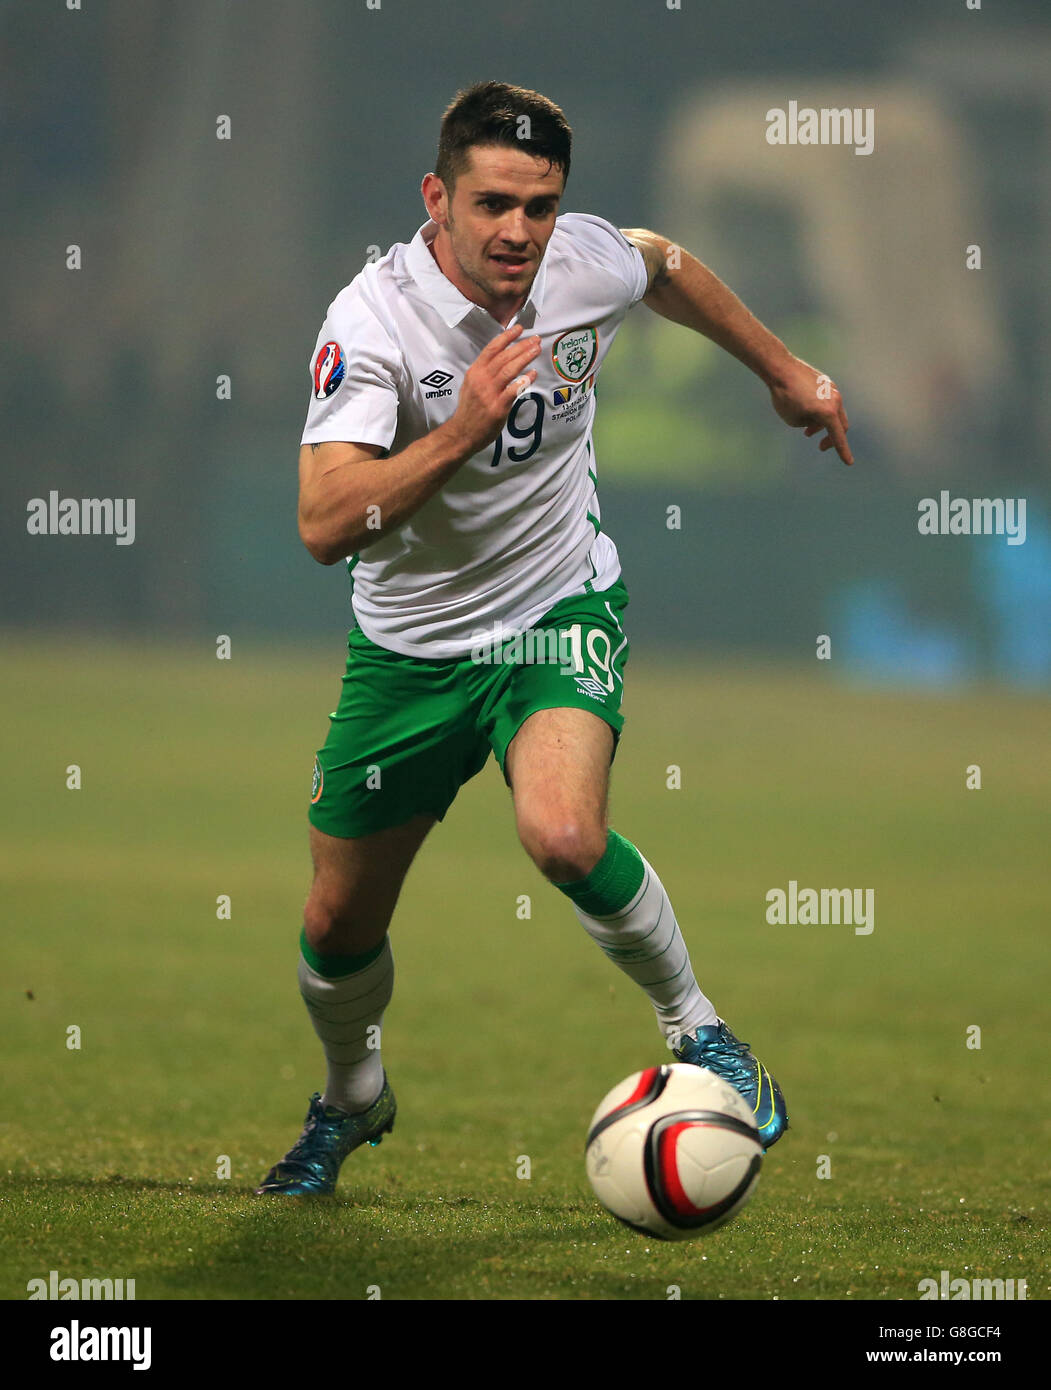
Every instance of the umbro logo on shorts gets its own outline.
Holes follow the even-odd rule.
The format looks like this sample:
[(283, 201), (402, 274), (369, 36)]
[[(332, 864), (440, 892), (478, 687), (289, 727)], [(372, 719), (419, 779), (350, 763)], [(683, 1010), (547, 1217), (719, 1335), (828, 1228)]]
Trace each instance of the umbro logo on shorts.
[(598, 680), (591, 678), (578, 676), (573, 679), (583, 693), (600, 700), (604, 700), (609, 695), (609, 690)]
[(453, 374), (436, 368), (426, 376), (420, 379), (421, 384), (435, 388), (425, 393), (425, 398), (429, 399), (437, 397), (452, 396), (452, 390), (447, 385), (453, 378)]

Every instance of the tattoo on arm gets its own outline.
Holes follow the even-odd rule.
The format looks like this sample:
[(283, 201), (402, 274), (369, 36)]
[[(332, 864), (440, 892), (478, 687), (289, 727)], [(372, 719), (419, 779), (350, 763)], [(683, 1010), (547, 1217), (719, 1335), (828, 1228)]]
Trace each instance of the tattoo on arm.
[(647, 294), (667, 286), (671, 281), (671, 268), (669, 264), (669, 254), (672, 244), (650, 231), (642, 229), (622, 229), (623, 234), (636, 248), (642, 256), (647, 270), (648, 278)]
[(320, 447), (320, 443), (311, 443), (310, 447), (313, 453), (316, 453)]
[(650, 291), (662, 288), (670, 283), (670, 274), (666, 259), (662, 253), (660, 253), (659, 260), (655, 274), (653, 276), (649, 287)]

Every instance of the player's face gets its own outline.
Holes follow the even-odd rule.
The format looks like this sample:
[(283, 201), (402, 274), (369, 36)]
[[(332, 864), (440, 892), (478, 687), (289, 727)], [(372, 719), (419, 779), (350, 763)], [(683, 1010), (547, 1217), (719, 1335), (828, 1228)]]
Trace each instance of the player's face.
[[(493, 310), (524, 302), (535, 277), (554, 227), (564, 180), (562, 172), (545, 159), (509, 147), (481, 146), (472, 148), (468, 165), (456, 179), (451, 199), (443, 182), (435, 178), (430, 193), (425, 179), (425, 199), (432, 217), (438, 223), (443, 244), (435, 246), (442, 269), (469, 298)], [(451, 265), (444, 264), (443, 249), (451, 253)]]

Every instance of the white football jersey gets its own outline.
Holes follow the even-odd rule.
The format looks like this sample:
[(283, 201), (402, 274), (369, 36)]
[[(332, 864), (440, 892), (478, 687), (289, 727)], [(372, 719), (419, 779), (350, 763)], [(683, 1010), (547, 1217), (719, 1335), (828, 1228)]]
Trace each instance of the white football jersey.
[[(559, 216), (526, 302), (507, 327), (522, 321), (525, 336), (541, 336), (541, 353), (529, 365), (538, 379), (512, 407), (499, 439), (469, 460), (402, 525), (349, 559), (355, 616), (366, 637), (393, 651), (428, 659), (468, 656), (482, 633), (510, 635), (528, 628), (562, 597), (609, 588), (621, 572), (615, 544), (601, 529), (592, 429), (596, 375), (629, 308), (646, 294), (648, 274), (641, 253), (614, 226), (597, 216), (568, 213)], [(365, 267), (331, 304), (310, 362), (312, 391), (302, 443), (334, 441), (374, 444), (394, 455), (453, 416), (465, 372), (503, 326), (486, 310), (467, 299), (441, 272), (429, 248), (438, 227), (428, 220), (408, 245), (398, 243), (381, 259)]]

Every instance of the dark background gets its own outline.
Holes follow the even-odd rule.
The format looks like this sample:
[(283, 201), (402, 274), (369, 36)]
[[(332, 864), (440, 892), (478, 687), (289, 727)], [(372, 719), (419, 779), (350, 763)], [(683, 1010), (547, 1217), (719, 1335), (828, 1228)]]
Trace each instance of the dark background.
[[(1045, 5), (886, 0), (878, 5), (712, 0), (669, 11), (663, 0), (512, 4), (255, 0), (125, 0), (71, 11), (60, 1), (1, 6), (4, 340), (0, 382), (6, 416), (0, 622), (10, 627), (158, 635), (322, 636), (351, 622), (344, 569), (316, 567), (295, 534), (296, 457), (308, 390), (307, 362), (328, 304), (377, 247), (408, 240), (425, 219), (418, 184), (433, 162), (439, 115), (459, 87), (489, 76), (537, 88), (561, 104), (576, 134), (565, 207), (671, 235), (712, 266), (792, 349), (834, 376), (847, 401), (856, 466), (850, 470), (777, 420), (759, 381), (695, 335), (635, 309), (600, 380), (596, 440), (604, 524), (619, 546), (630, 591), (632, 643), (813, 658), (816, 635), (829, 634), (842, 668), (867, 681), (943, 686), (985, 679), (1037, 686), (1051, 682), (1051, 529), (1049, 521), (1048, 61), (1051, 32)], [(766, 110), (789, 103), (875, 108), (875, 152), (767, 145)], [(62, 496), (136, 498), (136, 542), (26, 534), (26, 503), (55, 489)], [(946, 487), (955, 496), (1027, 498), (1027, 539), (919, 536), (916, 505)], [(66, 246), (81, 246), (83, 269), (66, 269)], [(981, 246), (982, 270), (964, 268), (969, 245)], [(665, 528), (670, 504), (682, 507), (682, 531)], [(215, 398), (219, 374), (231, 377), (231, 400)], [(219, 116), (231, 117), (232, 139), (215, 139)]]

